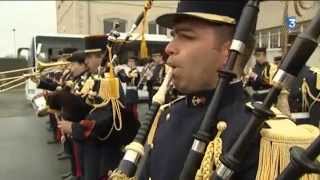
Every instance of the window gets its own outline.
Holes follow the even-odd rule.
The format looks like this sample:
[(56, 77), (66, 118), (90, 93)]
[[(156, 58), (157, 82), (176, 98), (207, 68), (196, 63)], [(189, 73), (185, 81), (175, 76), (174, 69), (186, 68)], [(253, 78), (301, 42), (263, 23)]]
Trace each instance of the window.
[(270, 37), (270, 48), (280, 48), (280, 30), (282, 29), (278, 28), (274, 28), (276, 29), (273, 29), (269, 31)]
[(157, 24), (154, 22), (149, 22), (148, 29), (149, 27), (149, 34), (157, 34)]
[(274, 49), (272, 48), (279, 48), (282, 46), (284, 39), (283, 40), (283, 35), (281, 27), (276, 27), (274, 28), (261, 30), (257, 31), (256, 39), (257, 43), (257, 47), (262, 47)]
[(263, 47), (268, 48), (268, 41), (269, 37), (268, 39), (269, 36), (268, 31), (264, 30), (265, 31), (261, 31), (259, 35), (259, 42), (260, 40), (259, 45), (259, 47)]
[(165, 27), (159, 26), (159, 30), (158, 28), (159, 32), (158, 30), (159, 34), (161, 34), (166, 35), (167, 33), (167, 29)]
[(160, 26), (153, 21), (152, 21), (150, 22), (149, 22), (148, 26), (149, 30), (149, 34), (161, 34), (166, 35), (167, 33), (167, 28)]
[(119, 27), (117, 29), (118, 32), (126, 32), (126, 27), (127, 21), (123, 19), (117, 18), (107, 18), (109, 19), (104, 19), (104, 33), (106, 34), (110, 32), (115, 26), (117, 24), (119, 24)]
[[(256, 47), (263, 47), (272, 49), (275, 48), (282, 48), (284, 45), (285, 41), (284, 37), (285, 38), (283, 30), (283, 26), (279, 26), (275, 27), (266, 29), (258, 30), (256, 33)], [(303, 22), (299, 22), (294, 30), (293, 30), (287, 33), (289, 34), (298, 34), (301, 32), (305, 31), (310, 21), (305, 21)], [(290, 42), (290, 40), (287, 41)]]

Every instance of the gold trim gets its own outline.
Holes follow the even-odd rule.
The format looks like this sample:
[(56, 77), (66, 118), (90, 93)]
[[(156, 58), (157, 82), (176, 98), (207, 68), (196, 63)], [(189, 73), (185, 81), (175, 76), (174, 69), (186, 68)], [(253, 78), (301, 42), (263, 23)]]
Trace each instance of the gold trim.
[(209, 22), (222, 23), (224, 23), (234, 25), (236, 24), (236, 20), (233, 18), (228, 16), (224, 16), (215, 14), (204, 13), (198, 12), (182, 12), (180, 13), (170, 13), (159, 16), (156, 20), (157, 24), (158, 24), (161, 26), (169, 28), (173, 28), (175, 19), (179, 17), (183, 17), (181, 18), (185, 17), (183, 16), (192, 17), (205, 20)]
[(227, 23), (228, 24), (236, 24), (236, 20), (235, 19), (228, 16), (224, 16), (215, 14), (204, 13), (196, 12), (186, 12), (184, 13), (176, 13), (179, 14), (184, 14), (196, 17), (207, 20), (211, 21)]
[(103, 51), (99, 48), (95, 48), (97, 49), (90, 49), (84, 50), (84, 53), (90, 53)]
[[(256, 177), (257, 180), (265, 180), (274, 179), (278, 176), (280, 171), (286, 167), (290, 160), (290, 148), (293, 146), (297, 146), (305, 148), (319, 135), (319, 128), (311, 125), (306, 124), (302, 125), (297, 125), (293, 122), (287, 119), (285, 120), (270, 120), (266, 121), (266, 122), (270, 128), (264, 128), (260, 131), (261, 137), (260, 143), (259, 162)], [(310, 175), (302, 177), (301, 180), (318, 180), (319, 175)]]

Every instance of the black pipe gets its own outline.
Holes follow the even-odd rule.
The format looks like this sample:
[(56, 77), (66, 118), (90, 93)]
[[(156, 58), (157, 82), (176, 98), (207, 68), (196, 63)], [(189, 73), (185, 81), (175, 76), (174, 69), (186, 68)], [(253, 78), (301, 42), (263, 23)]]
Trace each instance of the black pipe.
[[(143, 120), (136, 136), (134, 140), (134, 142), (137, 142), (143, 145), (146, 141), (147, 136), (150, 130), (150, 128), (155, 117), (160, 107), (160, 104), (157, 102), (153, 102), (149, 110), (146, 114), (145, 120)], [(134, 176), (135, 173), (137, 168), (138, 163), (133, 162), (129, 160), (123, 159), (120, 163), (118, 167), (118, 170), (130, 177)], [(140, 160), (140, 157), (137, 158), (139, 158), (138, 161)]]

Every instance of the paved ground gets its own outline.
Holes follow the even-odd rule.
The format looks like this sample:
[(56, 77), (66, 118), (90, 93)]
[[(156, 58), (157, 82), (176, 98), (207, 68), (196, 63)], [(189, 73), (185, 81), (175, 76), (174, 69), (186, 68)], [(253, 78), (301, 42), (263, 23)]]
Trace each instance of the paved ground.
[[(69, 167), (69, 163), (66, 161), (58, 161), (56, 158), (56, 153), (62, 148), (58, 145), (49, 145), (45, 143), (51, 134), (46, 130), (48, 117), (40, 118), (36, 117), (30, 103), (24, 98), (24, 89), (16, 89), (5, 93), (0, 94), (0, 180), (60, 180), (60, 174), (64, 173)], [(147, 104), (139, 104), (139, 116), (141, 119), (148, 109)]]
[(9, 92), (0, 94), (0, 172), (0, 179), (3, 180), (57, 180), (61, 179), (60, 175), (68, 169), (68, 161), (58, 161), (56, 158), (56, 153), (60, 150), (60, 145), (47, 145), (46, 142), (50, 134), (46, 129), (47, 125), (46, 122), (48, 118), (38, 118), (36, 117), (30, 104), (25, 100), (23, 89), (17, 89)]

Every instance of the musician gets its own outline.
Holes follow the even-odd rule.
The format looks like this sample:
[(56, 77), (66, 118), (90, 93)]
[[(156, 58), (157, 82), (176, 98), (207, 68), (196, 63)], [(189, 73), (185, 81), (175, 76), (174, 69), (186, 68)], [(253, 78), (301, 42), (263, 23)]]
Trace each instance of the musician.
[[(320, 105), (319, 97), (320, 89), (319, 84), (320, 78), (319, 73), (320, 75), (320, 71), (318, 68), (312, 67), (305, 65), (299, 73), (295, 81), (292, 82), (289, 88), (289, 92), (288, 101), (290, 109), (291, 114), (291, 118), (296, 121), (297, 124), (311, 124), (319, 127)], [(296, 33), (290, 33), (288, 36), (288, 42), (287, 46), (289, 50), (298, 34)], [(276, 57), (276, 62), (281, 63), (281, 57)], [(307, 92), (307, 87), (311, 91)]]
[[(292, 113), (291, 115), (293, 119), (295, 119), (298, 124), (305, 124), (305, 123), (314, 125), (319, 127), (319, 114), (320, 116), (319, 99), (320, 88), (317, 84), (319, 80), (319, 73), (320, 73), (319, 69), (313, 67), (305, 66), (298, 75), (296, 80), (292, 82), (290, 88), (289, 101), (290, 109)], [(309, 88), (309, 92), (308, 92), (306, 88)]]
[(150, 78), (148, 78), (147, 83), (147, 88), (149, 96), (149, 105), (151, 104), (152, 100), (152, 98), (159, 88), (164, 79), (165, 75), (165, 61), (163, 58), (163, 54), (165, 53), (154, 53), (152, 56), (152, 62), (150, 62), (155, 64), (156, 65), (152, 68), (152, 72)]
[(258, 101), (262, 101), (269, 91), (268, 91), (271, 87), (271, 86), (267, 80), (266, 81), (264, 72), (265, 73), (269, 71), (270, 65), (266, 57), (266, 48), (256, 48), (254, 56), (255, 56), (256, 62), (256, 63), (252, 71), (249, 76), (250, 76), (249, 80), (247, 85), (252, 87), (254, 91), (256, 92), (252, 95), (254, 100)]
[[(153, 139), (153, 148), (151, 151), (150, 156), (144, 168), (144, 179), (161, 180), (174, 180), (178, 179), (193, 141), (193, 136), (199, 128), (202, 119), (214, 93), (218, 78), (217, 70), (223, 66), (228, 57), (229, 49), (235, 28), (245, 2), (243, 1), (226, 1), (212, 0), (210, 1), (180, 1), (177, 8), (177, 13), (165, 14), (157, 18), (156, 21), (159, 25), (172, 29), (173, 40), (166, 46), (166, 52), (169, 56), (167, 64), (173, 68), (173, 83), (178, 91), (186, 95), (185, 99), (171, 103), (169, 107), (162, 114)], [(243, 90), (241, 81), (236, 77), (226, 88), (218, 116), (219, 120), (225, 121), (227, 126), (222, 135), (222, 153), (226, 152), (238, 137), (252, 114), (243, 106), (247, 99)], [(238, 180), (254, 180), (256, 174), (259, 151), (259, 137), (252, 137), (251, 147), (250, 151), (247, 155), (246, 160), (237, 171), (233, 177)], [(237, 74), (241, 74), (242, 67), (238, 62), (235, 66)]]
[[(48, 74), (48, 75), (47, 77), (44, 77), (40, 77), (39, 82), (37, 79), (37, 88), (52, 91), (56, 90), (59, 86), (63, 86), (63, 84), (68, 78), (69, 80), (70, 70), (67, 68), (65, 69), (59, 73), (55, 73), (53, 72)], [(67, 59), (71, 54), (77, 50), (76, 48), (63, 48), (61, 51), (61, 55), (58, 56), (59, 59)], [(51, 74), (51, 77), (48, 77), (49, 75), (50, 76)]]
[(128, 59), (127, 66), (127, 71), (125, 71), (125, 69), (120, 70), (117, 74), (121, 81), (126, 83), (126, 102), (128, 111), (132, 112), (134, 115), (136, 120), (137, 118), (138, 120), (138, 109), (137, 105), (139, 101), (138, 93), (138, 89), (137, 86), (140, 80), (140, 75), (136, 65), (137, 58), (135, 57), (131, 57)]
[[(82, 98), (71, 93), (75, 91), (74, 88), (76, 87), (78, 88), (85, 79), (85, 72), (87, 71), (87, 67), (84, 63), (85, 56), (82, 51), (76, 51), (71, 54), (66, 60), (72, 63), (70, 65), (69, 78), (64, 80), (68, 81), (61, 83), (65, 85), (62, 88), (48, 95), (47, 99), (47, 103), (50, 108), (56, 110), (53, 112), (58, 112), (60, 117), (67, 119), (73, 122), (78, 122), (84, 118), (92, 108), (85, 103)], [(70, 136), (64, 136), (65, 141), (63, 142), (64, 148), (64, 154), (66, 154), (70, 157), (71, 168), (71, 172), (64, 173), (61, 177), (66, 178), (74, 178), (82, 176), (81, 163), (80, 165), (82, 149), (79, 146), (78, 142), (74, 141)], [(55, 115), (51, 113), (51, 116), (55, 116)]]
[[(124, 110), (121, 112), (123, 122), (122, 129), (118, 131), (114, 130), (113, 115), (113, 108), (110, 103), (108, 105), (94, 109), (84, 118), (79, 122), (72, 122), (68, 119), (65, 119), (61, 122), (59, 122), (59, 126), (66, 134), (70, 134), (73, 139), (81, 144), (81, 148), (83, 149), (83, 160), (82, 164), (83, 168), (83, 176), (84, 180), (95, 180), (105, 176), (108, 170), (112, 170), (116, 167), (122, 156), (122, 152), (121, 147), (131, 141), (137, 130), (138, 126), (138, 121), (132, 118), (132, 115)], [(91, 75), (98, 72), (98, 67), (102, 61), (106, 50), (107, 36), (104, 35), (100, 36), (89, 36), (85, 37), (85, 63)], [(123, 93), (120, 98), (121, 102), (123, 102)]]

